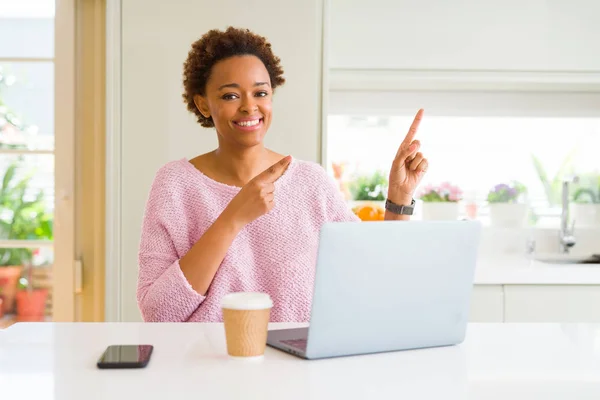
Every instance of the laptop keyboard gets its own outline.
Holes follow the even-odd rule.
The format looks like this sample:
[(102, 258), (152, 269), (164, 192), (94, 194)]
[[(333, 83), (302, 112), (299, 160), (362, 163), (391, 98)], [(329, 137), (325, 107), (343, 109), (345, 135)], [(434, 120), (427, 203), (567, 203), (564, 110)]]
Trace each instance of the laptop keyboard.
[(304, 338), (300, 338), (302, 339), (298, 339), (282, 340), (281, 343), (282, 343), (300, 350), (305, 351), (306, 349), (307, 340)]

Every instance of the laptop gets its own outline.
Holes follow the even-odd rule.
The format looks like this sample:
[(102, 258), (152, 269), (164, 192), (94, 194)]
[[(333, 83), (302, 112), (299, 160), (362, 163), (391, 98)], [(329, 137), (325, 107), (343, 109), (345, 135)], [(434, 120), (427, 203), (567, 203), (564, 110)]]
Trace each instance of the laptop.
[(455, 345), (464, 341), (468, 321), (473, 282), (480, 238), (481, 226), (478, 221), (379, 221), (375, 222), (335, 222), (323, 224), (320, 233), (310, 324), (308, 328), (268, 330), (267, 345), (305, 359), (316, 359), (425, 348)]

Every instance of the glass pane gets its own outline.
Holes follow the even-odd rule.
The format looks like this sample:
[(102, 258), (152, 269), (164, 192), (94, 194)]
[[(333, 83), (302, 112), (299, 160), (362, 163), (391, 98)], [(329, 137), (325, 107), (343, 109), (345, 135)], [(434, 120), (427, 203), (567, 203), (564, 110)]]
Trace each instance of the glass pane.
[(54, 0), (0, 0), (0, 58), (19, 57), (40, 57), (45, 58), (54, 56), (54, 12), (55, 4)]
[(54, 63), (47, 63), (0, 63), (0, 148), (54, 149)]
[[(50, 278), (49, 274), (45, 274), (41, 277), (42, 274), (37, 270), (50, 267), (54, 261), (54, 254), (53, 247), (51, 244), (47, 246), (35, 248), (0, 248), (0, 261), (1, 259), (0, 268), (11, 265), (14, 266), (22, 266), (20, 276), (27, 278), (28, 274), (30, 274), (34, 285), (46, 285), (46, 280)], [(30, 265), (34, 268), (30, 272), (26, 267)], [(12, 260), (12, 262), (5, 261), (7, 260)], [(41, 281), (42, 277), (45, 281)]]
[[(54, 155), (50, 154), (41, 155), (27, 155), (23, 156), (1, 155), (0, 161), (0, 240), (53, 240), (54, 179)], [(6, 262), (0, 259), (0, 266)]]
[[(524, 184), (528, 190), (527, 199), (533, 207), (540, 223), (545, 219), (556, 219), (560, 210), (560, 179), (574, 173), (585, 178), (580, 187), (600, 177), (600, 159), (597, 154), (600, 144), (600, 118), (450, 117), (429, 116), (422, 121), (417, 138), (421, 141), (423, 152), (430, 162), (429, 170), (420, 186), (437, 185), (449, 181), (462, 189), (465, 200), (477, 203), (485, 216), (488, 192), (496, 185), (516, 180)], [(380, 169), (387, 178), (389, 167), (398, 147), (413, 119), (413, 115), (392, 117), (370, 117), (330, 116), (327, 149), (330, 169), (334, 163), (339, 172), (339, 165), (344, 167), (344, 179), (348, 185), (359, 175), (370, 175)], [(600, 189), (595, 182), (593, 190), (600, 197)]]

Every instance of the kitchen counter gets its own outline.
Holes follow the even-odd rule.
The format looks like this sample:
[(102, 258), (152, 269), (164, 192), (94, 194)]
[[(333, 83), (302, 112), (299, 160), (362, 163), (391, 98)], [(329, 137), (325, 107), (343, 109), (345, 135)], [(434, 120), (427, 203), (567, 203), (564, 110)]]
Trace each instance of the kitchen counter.
[[(3, 399), (129, 399), (160, 400), (174, 398), (237, 399), (362, 399), (397, 398), (448, 400), (461, 399), (600, 399), (600, 324), (469, 324), (465, 342), (456, 346), (307, 361), (268, 347), (264, 358), (258, 362), (245, 362), (227, 358), (222, 324), (173, 323), (18, 323), (0, 332), (0, 388)], [(97, 370), (96, 361), (107, 345), (115, 344), (143, 344), (154, 344), (155, 348), (150, 364), (144, 369), (120, 370)], [(297, 327), (302, 324), (272, 324), (271, 328)]]
[(525, 256), (485, 256), (479, 258), (476, 270), (474, 284), (479, 285), (525, 284), (554, 285), (600, 285), (600, 264), (548, 264), (533, 260)]

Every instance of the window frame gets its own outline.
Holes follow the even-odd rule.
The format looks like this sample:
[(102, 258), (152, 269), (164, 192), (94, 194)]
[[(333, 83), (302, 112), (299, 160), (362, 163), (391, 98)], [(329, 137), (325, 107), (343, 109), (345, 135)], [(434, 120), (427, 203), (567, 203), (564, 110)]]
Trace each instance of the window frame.
[(75, 296), (77, 284), (75, 277), (75, 127), (75, 90), (76, 76), (75, 25), (76, 0), (55, 0), (54, 32), (55, 52), (53, 57), (0, 57), (0, 62), (17, 62), (21, 63), (50, 62), (54, 64), (54, 111), (55, 115), (54, 128), (54, 150), (4, 149), (0, 149), (0, 155), (31, 155), (46, 154), (54, 156), (54, 190), (55, 194), (54, 215), (54, 240), (0, 240), (0, 248), (27, 248), (54, 247), (54, 262), (52, 267), (53, 279), (53, 297), (52, 321), (69, 322), (75, 320)]

